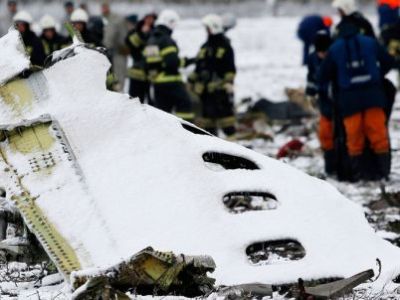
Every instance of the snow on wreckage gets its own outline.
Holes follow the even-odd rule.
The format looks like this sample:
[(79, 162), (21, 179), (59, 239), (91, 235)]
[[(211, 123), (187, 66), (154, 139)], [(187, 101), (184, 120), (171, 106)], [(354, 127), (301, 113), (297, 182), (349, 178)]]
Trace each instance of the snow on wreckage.
[[(29, 61), (22, 56), (19, 36), (13, 30), (0, 40), (0, 49), (11, 54), (8, 61), (1, 61), (0, 78), (0, 138), (0, 187), (6, 191), (6, 206), (18, 211), (71, 287), (83, 290), (99, 283), (98, 278), (120, 287), (137, 283), (156, 284), (165, 289), (187, 276), (194, 281), (215, 268), (214, 276), (218, 285), (231, 285), (256, 282), (275, 284), (293, 283), (299, 279), (344, 278), (373, 267), (377, 257), (382, 263), (382, 274), (374, 284), (379, 290), (398, 275), (400, 250), (376, 236), (368, 224), (361, 209), (346, 199), (329, 184), (304, 174), (282, 163), (209, 135), (192, 125), (123, 95), (107, 91), (105, 85), (108, 62), (104, 55), (78, 43), (56, 54), (57, 63), (24, 79), (15, 77), (29, 66)], [(275, 250), (285, 243), (296, 253), (290, 257), (279, 256), (279, 251), (260, 259), (255, 252), (265, 249)], [(187, 256), (144, 249), (150, 245), (158, 250), (209, 256)], [(184, 273), (188, 266), (194, 267), (197, 271)], [(153, 267), (149, 270), (144, 267), (147, 263)], [(212, 279), (204, 285), (213, 285)]]

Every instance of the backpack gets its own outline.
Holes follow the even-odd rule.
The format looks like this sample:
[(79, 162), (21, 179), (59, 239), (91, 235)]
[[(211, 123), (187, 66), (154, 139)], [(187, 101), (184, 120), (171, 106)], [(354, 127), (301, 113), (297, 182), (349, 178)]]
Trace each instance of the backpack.
[(380, 74), (376, 54), (372, 39), (358, 35), (352, 37), (343, 39), (344, 55), (344, 63), (342, 67), (344, 70), (339, 79), (339, 83), (340, 87), (345, 89), (358, 88), (379, 82), (380, 78)]

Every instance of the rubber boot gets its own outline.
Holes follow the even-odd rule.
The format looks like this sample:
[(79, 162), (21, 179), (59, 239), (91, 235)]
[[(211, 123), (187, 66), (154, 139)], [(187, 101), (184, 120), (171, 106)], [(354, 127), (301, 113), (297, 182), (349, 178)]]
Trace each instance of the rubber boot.
[(351, 182), (357, 182), (361, 180), (362, 178), (362, 155), (358, 155), (354, 156), (350, 156), (351, 174)]
[(324, 151), (324, 155), (325, 173), (328, 175), (334, 175), (336, 172), (336, 161), (335, 151), (333, 150), (327, 150), (329, 151)]
[(388, 180), (389, 178), (391, 167), (391, 155), (389, 152), (387, 153), (376, 154), (377, 163), (378, 165), (379, 179), (381, 179)]

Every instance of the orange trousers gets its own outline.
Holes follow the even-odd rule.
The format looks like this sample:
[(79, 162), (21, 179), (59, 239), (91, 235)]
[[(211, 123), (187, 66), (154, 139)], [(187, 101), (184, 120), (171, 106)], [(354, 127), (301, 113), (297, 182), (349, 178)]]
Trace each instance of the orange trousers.
[(382, 108), (370, 108), (365, 111), (354, 114), (343, 119), (347, 138), (347, 145), (348, 151), (351, 156), (359, 155), (363, 153), (366, 139), (368, 140), (372, 149), (376, 154), (389, 152), (389, 143), (388, 132), (386, 122), (386, 114)]
[(322, 115), (321, 115), (319, 123), (319, 129), (318, 134), (322, 150), (326, 151), (333, 150), (334, 146), (333, 122), (329, 119)]

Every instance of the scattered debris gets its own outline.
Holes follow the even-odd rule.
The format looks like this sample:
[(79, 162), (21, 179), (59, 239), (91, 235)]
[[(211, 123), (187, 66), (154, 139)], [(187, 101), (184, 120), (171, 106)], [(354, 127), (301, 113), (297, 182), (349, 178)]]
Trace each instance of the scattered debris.
[(223, 297), (223, 299), (235, 300), (244, 299), (261, 299), (265, 297), (273, 297), (273, 286), (268, 284), (256, 283), (252, 283), (250, 284), (245, 284), (230, 286), (222, 286), (217, 289), (217, 294), (219, 297)]
[(312, 287), (304, 287), (304, 282), (299, 278), (299, 285), (301, 293), (300, 295), (300, 299), (308, 300), (321, 299), (332, 299), (342, 297), (347, 294), (351, 292), (357, 286), (365, 282), (370, 279), (375, 275), (372, 269), (365, 271), (348, 278), (324, 284), (319, 285)]
[(129, 260), (124, 261), (117, 265), (103, 270), (83, 270), (72, 273), (72, 284), (76, 290), (74, 294), (74, 299), (96, 299), (105, 293), (109, 293), (111, 289), (115, 293), (122, 293), (134, 289), (136, 293), (143, 295), (163, 295), (174, 294), (192, 297), (206, 294), (213, 290), (215, 281), (206, 274), (209, 272), (213, 272), (216, 266), (212, 258), (207, 256), (194, 256), (176, 255), (171, 252), (163, 252), (155, 251), (149, 247), (132, 256)]
[(302, 150), (304, 146), (304, 143), (297, 139), (293, 139), (280, 148), (276, 156), (279, 159), (286, 157), (297, 157)]

